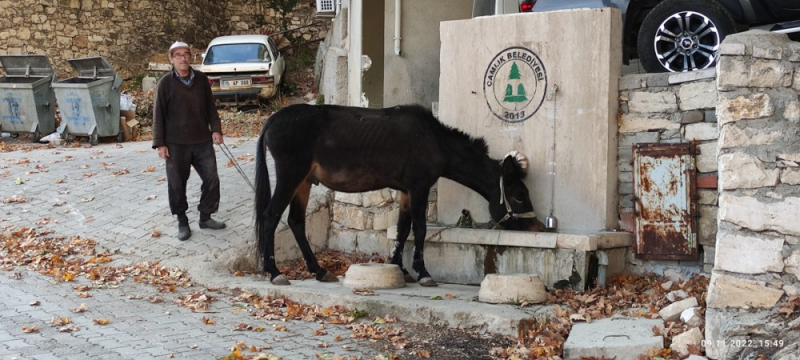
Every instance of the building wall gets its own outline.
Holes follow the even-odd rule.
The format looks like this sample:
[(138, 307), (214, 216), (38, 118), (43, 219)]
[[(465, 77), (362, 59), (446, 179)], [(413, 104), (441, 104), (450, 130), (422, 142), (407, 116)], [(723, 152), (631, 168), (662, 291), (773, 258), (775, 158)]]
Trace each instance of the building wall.
[[(257, 33), (268, 29), (277, 30), (277, 17), (274, 10), (265, 8), (262, 1), (250, 0), (228, 1), (200, 0), (141, 1), (121, 0), (0, 0), (0, 54), (47, 54), (59, 78), (67, 78), (75, 75), (65, 59), (92, 56), (106, 56), (122, 76), (127, 78), (144, 69), (153, 54), (164, 54), (171, 43), (178, 40), (184, 41), (198, 49), (204, 48), (210, 40), (217, 36), (228, 34)], [(312, 23), (315, 10), (309, 2), (301, 1), (292, 15), (292, 27)], [(323, 37), (328, 29), (324, 26), (303, 29), (298, 36), (304, 39)]]
[(380, 1), (368, 1), (363, 3), (363, 44), (362, 51), (364, 55), (369, 57), (370, 66), (369, 69), (363, 72), (362, 85), (362, 90), (369, 101), (369, 107), (374, 108), (378, 108), (383, 107), (384, 73), (384, 41), (385, 37), (384, 30), (384, 3)]
[[(666, 73), (628, 75), (621, 77), (619, 84), (620, 111), (618, 116), (619, 138), (618, 156), (619, 180), (619, 197), (620, 229), (633, 232), (633, 214), (634, 208), (632, 150), (634, 145), (642, 143), (658, 143), (662, 144), (696, 142), (699, 153), (696, 157), (698, 177), (717, 175), (716, 149), (718, 134), (715, 110), (717, 104), (716, 77), (715, 68), (698, 72), (675, 74)], [(679, 273), (684, 277), (702, 271), (710, 273), (713, 263), (717, 229), (717, 190), (715, 186), (698, 189), (698, 242), (700, 246), (701, 261), (640, 261), (630, 257), (629, 272), (655, 272), (660, 274), (669, 271)]]
[(384, 35), (384, 75), (383, 106), (388, 107), (405, 104), (420, 104), (430, 109), (431, 103), (439, 100), (439, 77), (440, 67), (439, 62), (441, 43), (439, 35), (440, 22), (445, 21), (471, 18), (472, 0), (403, 0), (401, 16), (401, 55), (395, 55), (393, 39), (394, 34), (395, 0), (385, 0)]

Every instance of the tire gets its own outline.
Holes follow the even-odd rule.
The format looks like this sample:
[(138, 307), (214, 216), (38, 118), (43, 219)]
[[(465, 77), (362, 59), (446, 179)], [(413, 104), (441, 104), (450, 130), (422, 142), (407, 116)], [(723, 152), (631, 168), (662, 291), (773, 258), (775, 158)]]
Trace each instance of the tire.
[(117, 136), (116, 137), (117, 142), (120, 143), (124, 142), (124, 130), (122, 129), (121, 128)]
[(652, 9), (645, 18), (640, 28), (637, 43), (640, 62), (647, 72), (681, 72), (705, 69), (715, 66), (718, 56), (719, 45), (726, 36), (736, 31), (735, 22), (730, 14), (714, 0), (665, 0)]
[(38, 129), (33, 132), (30, 133), (31, 142), (34, 143), (38, 143), (41, 137), (40, 131)]
[(99, 137), (96, 131), (94, 133), (90, 135), (90, 144), (93, 146), (97, 145), (99, 142)]

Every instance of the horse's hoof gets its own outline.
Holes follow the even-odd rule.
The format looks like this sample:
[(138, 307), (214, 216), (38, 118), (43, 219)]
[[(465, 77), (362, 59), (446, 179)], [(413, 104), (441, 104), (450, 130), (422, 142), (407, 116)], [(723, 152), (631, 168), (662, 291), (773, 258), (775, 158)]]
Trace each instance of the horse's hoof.
[(319, 279), (319, 281), (324, 282), (338, 282), (339, 280), (337, 276), (331, 272), (330, 271), (326, 271), (325, 275), (321, 278), (323, 279)]
[(272, 279), (271, 282), (274, 285), (291, 285), (291, 284), (284, 274), (282, 274)]
[(422, 278), (418, 281), (421, 286), (430, 287), (435, 287), (439, 285), (430, 277), (424, 277), (426, 278)]
[(412, 276), (410, 274), (406, 273), (405, 275), (404, 273), (404, 279), (406, 283), (415, 283), (416, 281), (416, 279)]

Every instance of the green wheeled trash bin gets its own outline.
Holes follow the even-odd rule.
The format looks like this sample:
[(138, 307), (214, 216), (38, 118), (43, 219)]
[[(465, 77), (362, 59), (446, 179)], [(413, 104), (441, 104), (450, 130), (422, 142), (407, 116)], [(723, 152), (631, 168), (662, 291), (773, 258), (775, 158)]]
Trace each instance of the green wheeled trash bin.
[(0, 131), (17, 135), (23, 132), (30, 133), (32, 142), (37, 142), (43, 134), (48, 134), (55, 131), (55, 97), (51, 84), (55, 80), (54, 73), (49, 60), (46, 55), (0, 55), (0, 62), (7, 75), (0, 77)]
[(89, 136), (91, 145), (96, 145), (101, 137), (116, 136), (118, 141), (122, 141), (123, 133), (120, 127), (120, 89), (122, 81), (108, 60), (102, 56), (73, 59), (68, 59), (69, 64), (78, 72), (79, 76), (56, 82), (52, 85), (56, 95), (62, 120), (67, 124), (63, 129), (59, 128), (62, 138), (69, 142), (73, 139), (75, 135)]

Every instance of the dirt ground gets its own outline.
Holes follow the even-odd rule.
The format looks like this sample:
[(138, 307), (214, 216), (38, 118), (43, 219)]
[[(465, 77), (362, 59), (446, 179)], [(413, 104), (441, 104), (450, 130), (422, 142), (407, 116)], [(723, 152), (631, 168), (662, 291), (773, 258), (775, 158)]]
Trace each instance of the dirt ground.
[(473, 331), (453, 329), (427, 325), (411, 324), (407, 323), (403, 325), (411, 349), (416, 349), (428, 351), (431, 359), (454, 360), (470, 359), (474, 360), (491, 359), (498, 359), (490, 355), (491, 349), (512, 347), (517, 342), (513, 339), (496, 335), (482, 335)]

